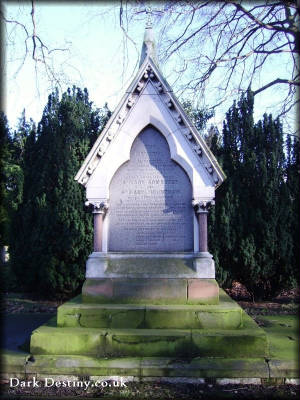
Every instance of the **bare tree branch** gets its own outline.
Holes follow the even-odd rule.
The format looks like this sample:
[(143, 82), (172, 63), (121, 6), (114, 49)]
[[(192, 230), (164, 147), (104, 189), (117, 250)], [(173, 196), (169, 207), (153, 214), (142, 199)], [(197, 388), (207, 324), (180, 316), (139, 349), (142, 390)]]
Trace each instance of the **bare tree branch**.
[(1, 10), (0, 13), (0, 18), (7, 24), (12, 24), (19, 27), (23, 30), (25, 36), (24, 43), (24, 54), (21, 62), (19, 66), (14, 74), (14, 79), (16, 77), (24, 65), (28, 56), (31, 50), (31, 59), (35, 62), (34, 71), (37, 78), (39, 74), (38, 67), (38, 63), (42, 64), (48, 78), (55, 86), (61, 86), (60, 77), (56, 73), (51, 65), (50, 60), (46, 57), (51, 54), (57, 52), (64, 52), (70, 50), (67, 48), (49, 48), (42, 39), (40, 35), (38, 35), (35, 17), (35, 1), (31, 0), (31, 9), (30, 11), (32, 28), (32, 32), (30, 32), (30, 28), (16, 19), (10, 19), (5, 16)]
[(253, 92), (254, 95), (256, 95), (261, 92), (265, 90), (274, 85), (279, 84), (288, 84), (292, 86), (293, 85), (300, 86), (300, 84), (299, 80), (294, 80), (282, 79), (278, 78), (254, 91)]
[[(277, 113), (284, 116), (292, 110), (295, 104), (299, 82), (299, 44), (300, 32), (299, 28), (300, 14), (299, 0), (289, 1), (282, 1), (270, 0), (249, 2), (245, 0), (203, 1), (185, 1), (164, 2), (163, 17), (158, 21), (164, 34), (160, 37), (164, 40), (160, 43), (160, 57), (166, 62), (171, 58), (175, 57), (177, 78), (174, 79), (178, 88), (178, 93), (190, 93), (194, 91), (195, 98), (202, 98), (208, 93), (215, 93), (215, 102), (211, 107), (216, 107), (251, 86), (257, 96), (268, 90), (278, 90), (278, 96), (274, 96)], [(180, 26), (180, 34), (176, 30), (176, 26)], [(131, 12), (134, 20), (136, 10)], [(171, 37), (167, 34), (174, 32)], [(177, 36), (173, 38), (176, 31)]]

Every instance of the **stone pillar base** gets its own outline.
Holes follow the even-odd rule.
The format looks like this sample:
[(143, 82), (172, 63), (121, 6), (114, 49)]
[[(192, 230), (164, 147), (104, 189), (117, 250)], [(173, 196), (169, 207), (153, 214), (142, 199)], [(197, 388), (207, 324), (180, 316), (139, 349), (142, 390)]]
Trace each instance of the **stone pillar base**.
[(83, 286), (82, 293), (84, 302), (101, 303), (162, 304), (219, 304), (219, 288), (215, 278), (214, 262), (211, 254), (207, 252), (191, 253), (110, 253), (94, 252), (89, 256), (86, 266), (86, 280)]
[(86, 263), (86, 278), (115, 278), (119, 277), (142, 278), (190, 278), (215, 279), (215, 264), (211, 254), (207, 252), (189, 253), (118, 253), (92, 252)]

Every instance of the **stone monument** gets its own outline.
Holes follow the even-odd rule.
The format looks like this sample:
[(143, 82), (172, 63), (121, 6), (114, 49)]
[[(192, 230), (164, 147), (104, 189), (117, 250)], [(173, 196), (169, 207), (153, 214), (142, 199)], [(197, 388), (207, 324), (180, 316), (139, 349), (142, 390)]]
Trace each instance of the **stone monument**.
[(214, 260), (208, 250), (207, 235), (207, 212), (214, 203), (215, 191), (225, 178), (220, 166), (186, 114), (159, 70), (155, 55), (152, 28), (147, 26), (144, 39), (139, 71), (85, 160), (75, 179), (86, 188), (86, 205), (92, 208), (94, 219), (94, 247), (86, 263), (86, 276), (81, 295), (59, 307), (56, 323), (49, 323), (34, 331), (31, 338), (31, 352), (34, 356), (40, 373), (48, 373), (95, 376), (117, 376), (159, 377), (163, 376), (208, 377), (242, 377), (265, 376), (268, 372), (264, 358), (268, 353), (266, 335), (246, 313), (221, 290), (216, 282)]
[(207, 248), (207, 214), (209, 206), (214, 202), (215, 190), (225, 178), (220, 166), (184, 111), (157, 67), (152, 35), (152, 29), (148, 27), (145, 34), (139, 72), (134, 80), (84, 162), (75, 179), (86, 188), (87, 204), (93, 206), (94, 220), (94, 250), (87, 261), (86, 270), (86, 281), (83, 288), (83, 301), (105, 302), (109, 301), (144, 302), (155, 302), (168, 301), (173, 303), (218, 304), (218, 286), (215, 280), (214, 262)]

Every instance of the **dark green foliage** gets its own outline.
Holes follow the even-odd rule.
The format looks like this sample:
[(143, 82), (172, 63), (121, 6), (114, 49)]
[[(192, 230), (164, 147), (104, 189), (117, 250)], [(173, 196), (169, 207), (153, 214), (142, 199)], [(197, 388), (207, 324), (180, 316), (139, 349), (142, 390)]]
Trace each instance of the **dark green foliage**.
[(287, 211), (289, 214), (291, 220), (292, 244), (293, 242), (292, 263), (293, 273), (290, 278), (294, 280), (294, 284), (299, 284), (300, 247), (300, 235), (299, 226), (300, 216), (299, 209), (300, 203), (299, 198), (299, 194), (300, 154), (300, 145), (299, 138), (288, 136), (287, 141), (287, 155), (286, 176), (287, 204)]
[[(250, 90), (242, 97), (238, 104), (234, 103), (227, 114), (223, 129), (223, 145), (216, 150), (228, 178), (216, 192), (216, 209), (210, 218), (210, 247), (216, 259), (219, 283), (229, 283), (229, 278), (238, 280), (245, 285), (254, 298), (267, 298), (276, 294), (283, 288), (290, 285), (295, 276), (294, 258), (295, 244), (293, 233), (296, 224), (293, 220), (292, 204), (299, 204), (299, 191), (294, 195), (295, 203), (291, 201), (291, 187), (299, 187), (295, 182), (291, 183), (291, 178), (286, 179), (286, 165), (283, 147), (283, 135), (281, 123), (278, 119), (273, 120), (271, 115), (264, 115), (263, 120), (254, 125), (253, 118), (253, 98)], [(287, 169), (291, 171), (296, 162), (289, 162), (294, 165)], [(294, 177), (295, 173), (290, 173)]]
[(191, 101), (189, 100), (183, 100), (182, 102), (182, 106), (187, 114), (190, 118), (193, 124), (199, 132), (203, 132), (206, 126), (208, 120), (214, 116), (214, 110), (209, 109), (205, 108), (200, 109), (198, 108), (194, 108)]
[(31, 131), (35, 129), (32, 121), (27, 124), (24, 110), (19, 121), (18, 128), (12, 134), (7, 124), (6, 118), (2, 112), (0, 117), (1, 131), (1, 148), (2, 152), (1, 157), (1, 192), (3, 201), (1, 215), (5, 215), (5, 222), (1, 230), (3, 236), (0, 243), (8, 245), (9, 239), (9, 233), (11, 221), (14, 217), (14, 213), (17, 209), (22, 200), (24, 175), (23, 174), (23, 159), (25, 151), (25, 143)]
[(26, 140), (24, 162), (24, 183), (23, 200), (15, 217), (11, 246), (11, 255), (13, 268), (23, 287), (23, 290), (38, 291), (48, 296), (64, 296), (72, 294), (84, 280), (85, 262), (92, 249), (92, 216), (84, 208), (85, 196), (84, 189), (73, 179), (109, 115), (107, 108), (101, 111), (95, 110), (89, 100), (87, 89), (83, 91), (74, 87), (63, 94), (61, 100), (57, 92), (50, 95), (36, 133), (33, 130)]
[[(11, 226), (17, 209), (22, 200), (23, 186), (23, 166), (24, 146), (32, 124), (26, 123), (25, 114), (25, 109), (20, 119), (17, 130), (11, 134), (5, 115), (2, 112), (0, 116), (1, 132), (1, 141), (0, 145), (1, 151), (1, 195), (0, 218), (0, 241), (1, 251), (3, 251), (5, 246), (9, 246)], [(1, 291), (16, 290), (16, 278), (11, 268), (9, 261), (4, 263), (1, 268)]]
[(7, 195), (6, 186), (8, 171), (7, 172), (10, 159), (9, 148), (9, 129), (7, 124), (7, 120), (4, 114), (1, 111), (0, 116), (0, 173), (0, 235), (0, 248), (1, 248), (8, 243), (8, 233), (7, 235), (9, 224), (8, 210), (7, 208), (8, 202)]

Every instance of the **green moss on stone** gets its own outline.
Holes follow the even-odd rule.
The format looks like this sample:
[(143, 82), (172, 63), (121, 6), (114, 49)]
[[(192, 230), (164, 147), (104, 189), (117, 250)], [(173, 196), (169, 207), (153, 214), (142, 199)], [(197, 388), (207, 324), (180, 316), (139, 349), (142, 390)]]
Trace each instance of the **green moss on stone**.
[(155, 330), (139, 329), (141, 330), (124, 331), (114, 332), (108, 335), (107, 347), (108, 355), (119, 356), (132, 356), (136, 355), (141, 356), (160, 356), (158, 357), (167, 356), (189, 356), (191, 352), (191, 347), (192, 345), (189, 331), (161, 330)]
[(130, 274), (141, 275), (141, 274), (155, 277), (157, 275), (163, 274), (170, 275), (174, 276), (196, 274), (193, 265), (193, 258), (165, 258), (153, 257), (149, 256), (149, 258), (143, 257), (132, 257), (128, 258), (124, 257), (120, 258), (108, 258), (108, 265), (105, 273), (112, 274), (122, 274), (126, 275)]
[(54, 328), (43, 326), (33, 332), (31, 337), (30, 350), (32, 354), (43, 354), (66, 355), (70, 354), (77, 355), (101, 355), (105, 346), (105, 339), (106, 332), (97, 330), (78, 328)]

